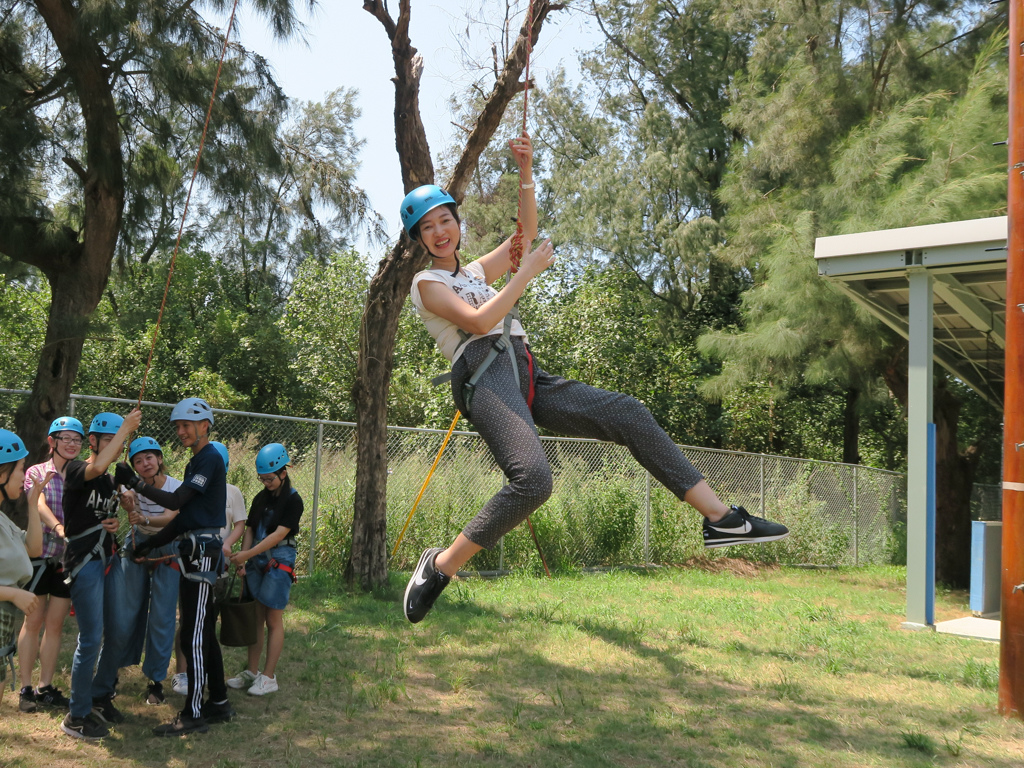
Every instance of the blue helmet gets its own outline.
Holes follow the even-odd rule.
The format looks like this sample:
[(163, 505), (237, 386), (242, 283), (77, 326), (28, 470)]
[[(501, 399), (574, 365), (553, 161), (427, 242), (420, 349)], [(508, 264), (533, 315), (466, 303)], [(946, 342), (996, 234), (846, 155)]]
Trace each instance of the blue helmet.
[(406, 232), (410, 232), (413, 228), (427, 212), (445, 204), (457, 204), (453, 197), (445, 190), (436, 185), (430, 184), (418, 187), (407, 194), (401, 203), (401, 219)]
[(227, 471), (229, 467), (229, 455), (227, 447), (221, 441), (211, 441), (210, 444), (216, 449), (223, 459), (225, 467), (225, 471)]
[(197, 422), (205, 420), (209, 421), (212, 428), (214, 421), (214, 417), (212, 409), (204, 399), (198, 398), (186, 398), (174, 406), (170, 415), (170, 421), (173, 422), (180, 420)]
[(83, 425), (79, 420), (73, 417), (65, 416), (55, 419), (51, 424), (48, 433), (48, 435), (63, 431), (73, 431), (83, 437), (85, 436)]
[(272, 443), (263, 447), (258, 453), (256, 459), (256, 468), (257, 474), (262, 475), (276, 472), (288, 465), (290, 461), (289, 456), (284, 446), (279, 443)]
[(113, 435), (117, 433), (123, 423), (123, 418), (116, 414), (108, 412), (104, 412), (96, 415), (91, 422), (89, 429), (89, 434), (108, 434)]
[(133, 459), (136, 454), (146, 451), (154, 451), (162, 454), (162, 449), (160, 445), (154, 438), (147, 436), (143, 436), (132, 441), (129, 446), (129, 462)]
[(20, 437), (11, 431), (4, 429), (0, 429), (0, 465), (15, 462), (28, 456), (29, 453)]

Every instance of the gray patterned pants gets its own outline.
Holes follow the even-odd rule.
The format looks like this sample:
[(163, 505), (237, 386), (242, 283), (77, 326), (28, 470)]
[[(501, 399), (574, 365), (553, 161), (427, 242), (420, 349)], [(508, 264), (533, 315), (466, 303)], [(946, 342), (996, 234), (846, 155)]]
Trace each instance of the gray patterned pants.
[(525, 346), (520, 336), (512, 339), (517, 355), (519, 386), (514, 386), (511, 362), (507, 353), (497, 356), (478, 382), (471, 403), (471, 413), (465, 414), (462, 387), (486, 356), (495, 336), (471, 342), (453, 368), (452, 387), (455, 404), (469, 419), (491, 451), (508, 482), (464, 528), (463, 533), (471, 542), (491, 550), (503, 536), (549, 499), (552, 491), (552, 472), (534, 425), (568, 436), (599, 439), (625, 446), (639, 463), (680, 499), (704, 477), (676, 446), (642, 403), (630, 396), (600, 389), (547, 373), (534, 364), (533, 375), (535, 392), (532, 413), (527, 406), (530, 370)]

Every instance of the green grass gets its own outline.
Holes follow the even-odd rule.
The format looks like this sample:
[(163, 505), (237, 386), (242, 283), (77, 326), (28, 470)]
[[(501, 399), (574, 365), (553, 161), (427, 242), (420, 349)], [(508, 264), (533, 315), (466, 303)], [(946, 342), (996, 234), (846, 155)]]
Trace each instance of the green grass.
[[(406, 576), (395, 573), (387, 590), (377, 595), (350, 594), (333, 576), (317, 575), (298, 584), (286, 617), (287, 633), (279, 693), (260, 699), (231, 693), (240, 717), (228, 725), (214, 726), (208, 735), (165, 741), (150, 737), (148, 728), (171, 717), (182, 698), (172, 694), (166, 707), (146, 707), (141, 698), (145, 685), (138, 670), (124, 671), (119, 703), (129, 720), (100, 745), (74, 743), (60, 734), (57, 714), (22, 715), (9, 692), (0, 704), (0, 766), (288, 767), (335, 766), (837, 766), (1018, 766), (1024, 763), (1024, 724), (996, 714), (997, 645), (902, 629), (904, 570), (890, 567), (812, 571), (716, 561), (715, 571), (671, 569), (541, 578), (526, 575), (454, 582), (423, 624), (407, 625), (398, 605)], [(964, 594), (939, 594), (938, 612), (943, 619), (963, 610)], [(242, 666), (242, 651), (225, 651), (229, 674)], [(61, 663), (69, 664), (74, 641), (68, 632)], [(57, 681), (67, 688), (66, 669)]]

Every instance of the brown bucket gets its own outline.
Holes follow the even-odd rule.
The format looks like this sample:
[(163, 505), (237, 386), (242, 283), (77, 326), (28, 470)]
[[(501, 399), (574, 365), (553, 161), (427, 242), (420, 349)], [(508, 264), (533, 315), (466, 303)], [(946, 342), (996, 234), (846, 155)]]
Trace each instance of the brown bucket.
[(257, 616), (255, 599), (247, 595), (245, 578), (241, 580), (242, 587), (238, 596), (231, 596), (236, 575), (233, 575), (227, 596), (220, 604), (221, 627), (220, 634), (220, 641), (222, 645), (230, 647), (247, 647), (256, 643), (257, 633)]

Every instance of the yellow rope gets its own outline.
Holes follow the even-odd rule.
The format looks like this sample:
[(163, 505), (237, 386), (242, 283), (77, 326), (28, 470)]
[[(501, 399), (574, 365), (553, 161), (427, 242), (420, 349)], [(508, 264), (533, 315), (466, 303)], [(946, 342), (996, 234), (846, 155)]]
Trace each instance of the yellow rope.
[(456, 410), (455, 416), (435, 459), (427, 475), (399, 536), (394, 546), (391, 557), (394, 557), (427, 487), (461, 415), (460, 411)]

